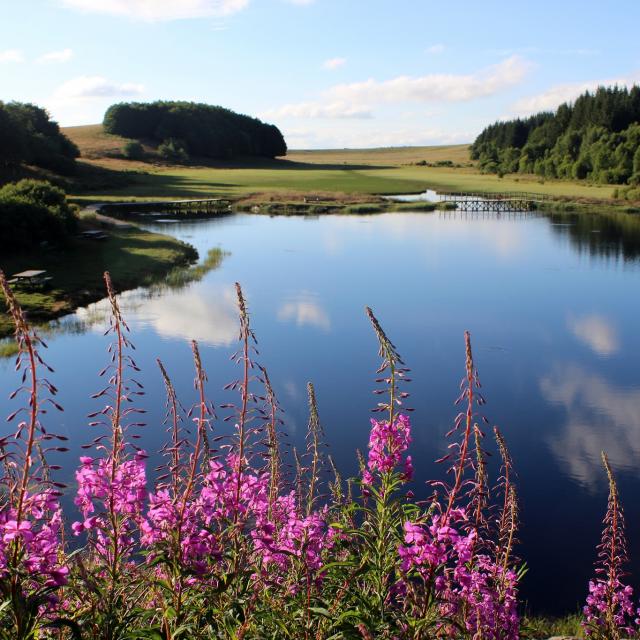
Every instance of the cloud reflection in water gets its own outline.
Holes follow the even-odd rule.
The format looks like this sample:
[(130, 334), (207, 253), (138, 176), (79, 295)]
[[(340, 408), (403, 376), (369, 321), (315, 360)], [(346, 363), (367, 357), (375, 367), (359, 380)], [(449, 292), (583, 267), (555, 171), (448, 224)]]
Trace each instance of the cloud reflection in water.
[(605, 449), (615, 469), (640, 471), (640, 388), (618, 388), (601, 376), (587, 371), (575, 364), (564, 364), (556, 367), (540, 380), (540, 390), (549, 403), (565, 408), (568, 420), (558, 433), (548, 437), (549, 446), (559, 462), (566, 467), (567, 475), (592, 490), (603, 480), (600, 453)]
[(302, 291), (293, 296), (290, 300), (284, 302), (280, 307), (277, 313), (278, 320), (285, 322), (290, 321), (294, 322), (299, 326), (310, 325), (328, 332), (331, 327), (331, 323), (329, 315), (322, 307), (318, 300), (318, 296), (307, 291)]

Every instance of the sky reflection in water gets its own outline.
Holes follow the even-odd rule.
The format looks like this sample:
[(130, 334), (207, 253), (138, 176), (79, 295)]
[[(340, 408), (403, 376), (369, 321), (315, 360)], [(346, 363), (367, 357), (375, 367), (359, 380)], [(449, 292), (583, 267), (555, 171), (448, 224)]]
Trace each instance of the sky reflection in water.
[[(235, 399), (221, 388), (238, 375), (229, 361), (238, 334), (233, 283), (242, 282), (260, 345), (260, 355), (285, 408), (289, 441), (300, 443), (306, 426), (306, 381), (315, 382), (323, 425), (337, 465), (347, 474), (356, 470), (355, 448), (366, 449), (376, 358), (376, 342), (363, 311), (370, 304), (413, 371), (412, 396), (417, 493), (428, 494), (424, 481), (444, 472), (432, 462), (447, 448), (443, 437), (456, 413), (453, 403), (464, 367), (463, 331), (470, 329), (491, 423), (499, 425), (510, 445), (519, 475), (523, 521), (521, 552), (530, 567), (524, 591), (535, 608), (558, 612), (575, 607), (583, 599), (607, 497), (599, 455), (606, 448), (618, 473), (629, 522), (632, 556), (640, 561), (640, 508), (633, 499), (640, 487), (640, 337), (637, 333), (640, 223), (629, 216), (474, 216), (456, 213), (374, 215), (309, 218), (236, 215), (214, 220), (150, 225), (194, 244), (202, 255), (216, 245), (229, 252), (218, 269), (180, 290), (132, 291), (122, 295), (122, 307), (131, 328), (147, 392), (142, 404), (149, 410), (143, 446), (155, 452), (163, 441), (163, 388), (154, 357), (162, 358), (186, 407), (194, 400), (189, 339), (199, 340), (209, 377), (209, 392), (216, 405)], [(57, 370), (53, 377), (66, 410), (57, 430), (71, 436), (75, 449), (65, 457), (66, 479), (70, 481), (80, 445), (94, 437), (83, 416), (98, 407), (88, 396), (101, 386), (96, 373), (105, 363), (105, 302), (83, 309), (60, 323), (61, 330), (51, 336), (48, 360)], [(0, 361), (1, 388), (8, 390), (17, 385), (10, 362)], [(1, 397), (0, 412), (8, 414), (13, 403)]]

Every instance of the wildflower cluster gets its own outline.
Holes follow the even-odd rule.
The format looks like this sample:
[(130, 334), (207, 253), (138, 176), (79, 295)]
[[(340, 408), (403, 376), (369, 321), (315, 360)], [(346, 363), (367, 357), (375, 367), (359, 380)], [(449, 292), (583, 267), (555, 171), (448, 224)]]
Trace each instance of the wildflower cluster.
[[(58, 467), (47, 464), (48, 442), (66, 438), (52, 435), (41, 424), (45, 403), (55, 405), (56, 388), (38, 373), (45, 365), (37, 350), (45, 346), (28, 325), (1, 271), (0, 282), (15, 322), (24, 382), (15, 395), (26, 395), (26, 405), (9, 418), (25, 414), (15, 433), (0, 440), (0, 640), (46, 638), (201, 640), (212, 638), (419, 639), (517, 640), (519, 636), (518, 589), (523, 572), (516, 557), (518, 510), (512, 461), (501, 432), (494, 430), (501, 463), (493, 485), (478, 407), (484, 405), (468, 332), (465, 336), (466, 364), (459, 403), (466, 405), (450, 431), (448, 478), (432, 483), (433, 495), (425, 502), (416, 502), (410, 483), (413, 477), (411, 408), (406, 405), (409, 370), (370, 309), (366, 309), (380, 347), (376, 416), (371, 422), (367, 455), (360, 457), (361, 475), (344, 482), (325, 451), (324, 436), (314, 386), (309, 382), (309, 423), (304, 452), (281, 447), (281, 409), (266, 369), (256, 362), (257, 342), (241, 287), (237, 286), (240, 323), (239, 350), (232, 357), (241, 375), (226, 387), (238, 397), (215, 408), (206, 398), (207, 377), (198, 345), (193, 341), (195, 401), (189, 409), (182, 407), (163, 362), (157, 361), (166, 391), (167, 442), (161, 450), (163, 461), (154, 485), (149, 487), (146, 452), (135, 446), (143, 393), (128, 331), (109, 274), (104, 275), (111, 307), (109, 365), (99, 374), (108, 382), (93, 398), (106, 404), (90, 415), (90, 425), (102, 430), (79, 461), (73, 499), (81, 517), (67, 528), (59, 502), (63, 487), (50, 479)], [(585, 616), (586, 633), (595, 638), (620, 639), (637, 633), (631, 588), (624, 584), (624, 523), (615, 480), (605, 457), (610, 484), (610, 496), (596, 579), (590, 584)], [(233, 426), (230, 433), (217, 430), (218, 413)], [(65, 543), (65, 533), (73, 533), (71, 551)]]

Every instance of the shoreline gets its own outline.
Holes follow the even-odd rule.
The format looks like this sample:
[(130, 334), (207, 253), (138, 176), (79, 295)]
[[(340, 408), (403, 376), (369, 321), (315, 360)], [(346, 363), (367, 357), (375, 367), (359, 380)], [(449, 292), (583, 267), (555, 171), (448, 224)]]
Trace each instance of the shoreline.
[[(12, 273), (35, 267), (44, 269), (53, 277), (51, 289), (41, 291), (13, 289), (31, 324), (42, 324), (73, 312), (78, 308), (98, 301), (106, 296), (102, 274), (108, 270), (118, 293), (155, 283), (176, 268), (187, 267), (197, 261), (198, 254), (195, 248), (169, 235), (149, 232), (132, 223), (113, 220), (99, 214), (92, 220), (85, 218), (81, 221), (81, 229), (100, 229), (108, 234), (107, 240), (99, 241), (74, 237), (66, 246), (30, 251), (3, 257), (0, 266), (10, 278)], [(0, 298), (0, 339), (11, 337), (14, 330), (13, 322), (5, 310), (3, 298)], [(95, 215), (93, 211), (89, 210), (89, 216)]]
[[(54, 275), (54, 289), (41, 292), (29, 292), (17, 291), (18, 298), (29, 318), (37, 325), (73, 312), (78, 308), (102, 299), (105, 295), (102, 277), (104, 271), (109, 269), (118, 292), (152, 284), (167, 275), (172, 269), (192, 264), (198, 259), (197, 250), (170, 235), (148, 232), (137, 226), (134, 218), (119, 219), (101, 214), (101, 205), (117, 202), (143, 203), (150, 200), (145, 198), (124, 198), (86, 203), (81, 214), (82, 229), (108, 229), (109, 238), (102, 243), (74, 238), (69, 242), (74, 251), (68, 253), (69, 246), (17, 255), (10, 255), (0, 266), (8, 275), (28, 268), (43, 267)], [(351, 198), (339, 194), (287, 193), (285, 200), (277, 197), (283, 194), (263, 192), (232, 200), (229, 211), (265, 215), (363, 215), (391, 212), (428, 212), (454, 209), (450, 203), (422, 201), (408, 202), (394, 202), (384, 199), (382, 195), (364, 194)], [(538, 205), (536, 210), (548, 213), (609, 213), (640, 214), (640, 208), (617, 202), (580, 198), (556, 197)], [(0, 309), (0, 340), (13, 334), (13, 324), (4, 309)], [(70, 282), (63, 275), (71, 267), (74, 272)], [(88, 270), (83, 258), (89, 261)]]

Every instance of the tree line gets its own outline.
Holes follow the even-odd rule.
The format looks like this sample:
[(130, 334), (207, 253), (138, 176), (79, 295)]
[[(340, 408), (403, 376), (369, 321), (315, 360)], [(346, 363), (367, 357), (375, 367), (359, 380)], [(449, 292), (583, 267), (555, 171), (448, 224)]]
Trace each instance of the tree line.
[(564, 103), (554, 112), (542, 112), (527, 118), (495, 123), (484, 129), (474, 142), (471, 149), (472, 158), (479, 161), (482, 171), (502, 175), (508, 173), (532, 173), (548, 178), (588, 179), (596, 183), (640, 185), (640, 87), (600, 87), (594, 92), (586, 92), (572, 103)]
[(256, 118), (236, 113), (223, 107), (191, 102), (158, 101), (151, 103), (121, 103), (111, 106), (105, 114), (103, 125), (106, 132), (129, 138), (148, 141), (159, 145), (158, 152), (168, 159), (185, 160), (189, 155), (219, 159), (228, 159), (240, 156), (259, 156), (272, 158), (286, 154), (287, 148), (281, 132), (275, 125), (267, 124)]
[(75, 160), (80, 154), (77, 146), (61, 132), (58, 124), (51, 120), (47, 110), (32, 104), (15, 102), (4, 103), (0, 101), (0, 166), (10, 166), (22, 164), (34, 165), (62, 174), (71, 174), (75, 169)]

